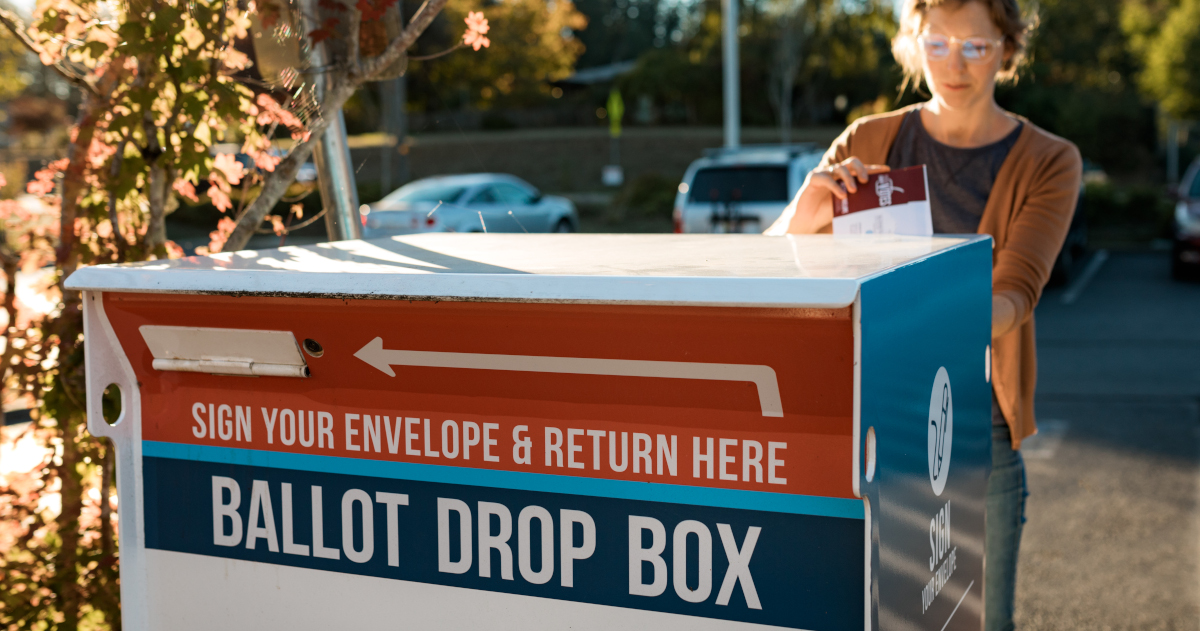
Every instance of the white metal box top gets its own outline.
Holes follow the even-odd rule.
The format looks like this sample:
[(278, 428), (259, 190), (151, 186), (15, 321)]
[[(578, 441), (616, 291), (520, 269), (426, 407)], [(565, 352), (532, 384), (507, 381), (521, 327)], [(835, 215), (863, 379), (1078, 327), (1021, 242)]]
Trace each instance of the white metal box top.
[(863, 279), (984, 237), (968, 236), (936, 237), (815, 235), (775, 237), (757, 235), (511, 234), (426, 234), (367, 241), (349, 241), (134, 264), (82, 268), (67, 280), (67, 289), (129, 292), (437, 300), (469, 300), (534, 302), (837, 308), (851, 304)]

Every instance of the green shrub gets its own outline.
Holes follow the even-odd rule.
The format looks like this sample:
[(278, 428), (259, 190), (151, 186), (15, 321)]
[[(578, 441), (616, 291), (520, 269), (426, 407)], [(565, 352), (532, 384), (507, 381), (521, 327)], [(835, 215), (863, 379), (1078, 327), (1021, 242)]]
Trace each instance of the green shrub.
[(654, 218), (670, 218), (672, 212), (676, 191), (679, 184), (678, 180), (667, 177), (657, 173), (647, 173), (639, 176), (626, 184), (614, 200), (614, 205), (622, 208), (628, 214), (635, 217)]
[(483, 130), (492, 131), (500, 131), (516, 129), (518, 125), (503, 113), (489, 112), (483, 115), (481, 122), (481, 126)]
[(1084, 193), (1083, 210), (1086, 214), (1089, 229), (1098, 236), (1116, 236), (1132, 240), (1144, 240), (1163, 236), (1169, 233), (1174, 204), (1160, 187), (1146, 184), (1121, 186), (1110, 183), (1087, 184)]

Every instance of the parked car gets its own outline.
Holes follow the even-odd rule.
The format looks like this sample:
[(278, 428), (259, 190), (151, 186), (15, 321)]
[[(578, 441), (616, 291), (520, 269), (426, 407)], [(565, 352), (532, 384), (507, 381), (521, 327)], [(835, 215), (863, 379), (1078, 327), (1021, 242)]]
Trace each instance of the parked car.
[(1179, 280), (1188, 277), (1200, 277), (1200, 158), (1197, 158), (1190, 166), (1182, 179), (1178, 190), (1174, 221), (1172, 256), (1172, 275)]
[(365, 239), (396, 235), (429, 232), (575, 232), (578, 227), (578, 218), (574, 203), (562, 197), (544, 195), (529, 183), (511, 175), (486, 173), (430, 177), (411, 182), (361, 210)]
[(824, 150), (812, 143), (793, 145), (751, 145), (733, 149), (710, 150), (689, 166), (679, 186), (674, 207), (674, 225), (676, 233), (760, 233), (779, 217), (790, 200), (799, 189), (807, 175), (820, 161)]

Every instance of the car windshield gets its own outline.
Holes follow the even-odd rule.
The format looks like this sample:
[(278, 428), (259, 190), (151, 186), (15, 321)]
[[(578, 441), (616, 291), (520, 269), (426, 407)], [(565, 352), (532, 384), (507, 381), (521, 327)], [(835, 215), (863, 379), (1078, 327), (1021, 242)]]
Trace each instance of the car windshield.
[(736, 166), (732, 167), (707, 168), (697, 171), (690, 189), (689, 203), (703, 203), (735, 201), (742, 202), (781, 202), (785, 204), (788, 200), (787, 171), (785, 166)]
[(466, 190), (465, 186), (431, 182), (423, 183), (417, 182), (402, 187), (383, 198), (383, 202), (433, 202), (456, 203)]

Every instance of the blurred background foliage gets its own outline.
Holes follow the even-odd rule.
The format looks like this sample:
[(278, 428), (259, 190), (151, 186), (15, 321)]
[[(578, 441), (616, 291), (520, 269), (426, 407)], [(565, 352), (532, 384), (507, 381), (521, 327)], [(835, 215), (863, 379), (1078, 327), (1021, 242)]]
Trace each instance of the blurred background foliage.
[[(700, 145), (717, 146), (722, 115), (720, 0), (455, 0), (416, 45), (406, 82), (406, 127), (392, 146), (406, 161), (396, 177), (379, 177), (379, 149), (354, 149), (362, 202), (372, 201), (407, 179), (440, 173), (492, 170), (512, 171), (550, 192), (603, 192), (597, 166), (608, 158), (606, 105), (610, 90), (617, 87), (624, 97), (626, 134), (656, 134), (654, 163), (625, 150), (626, 186), (605, 198), (618, 205), (637, 199), (658, 199), (609, 212), (606, 201), (595, 212), (620, 217), (670, 214), (670, 192)], [(1107, 208), (1132, 208), (1156, 190), (1155, 216), (1169, 212), (1165, 157), (1168, 120), (1197, 121), (1200, 111), (1200, 0), (1022, 0), (1022, 7), (1039, 22), (1019, 81), (998, 91), (1001, 105), (1076, 143), (1096, 174), (1094, 198)], [(741, 0), (741, 102), (746, 142), (829, 141), (841, 127), (859, 116), (885, 111), (927, 98), (920, 90), (899, 94), (900, 73), (889, 51), (899, 4), (893, 0)], [(66, 144), (60, 132), (73, 112), (75, 99), (40, 73), (10, 39), (0, 38), (0, 95), (8, 119), (0, 123), (0, 143), (7, 149), (38, 147), (51, 151)], [(356, 94), (344, 109), (351, 134), (397, 134), (388, 124), (381, 85), (372, 85)], [(483, 9), (490, 22), (492, 47), (478, 55), (453, 55), (433, 61), (415, 59), (453, 46), (465, 13)], [(9, 156), (0, 160), (11, 194), (41, 165)], [(1200, 152), (1200, 127), (1194, 124), (1182, 133), (1181, 169)], [(176, 221), (194, 217), (198, 226), (210, 223), (212, 209), (205, 204), (176, 215)], [(1144, 208), (1101, 213), (1096, 217), (1144, 215)], [(413, 15), (421, 0), (402, 0), (404, 14)]]
[[(409, 74), (410, 107), (421, 109), (453, 109), (466, 107), (481, 109), (516, 108), (540, 105), (551, 99), (552, 83), (570, 76), (586, 46), (573, 34), (587, 29), (588, 19), (568, 0), (506, 0), (483, 6), (491, 27), (488, 35), (492, 42), (485, 55), (453, 55), (428, 62), (414, 61)], [(451, 0), (439, 18), (436, 30), (432, 29), (419, 42), (414, 55), (445, 49), (459, 37), (460, 25), (468, 11), (477, 9), (479, 3), (473, 0)]]
[[(721, 122), (720, 0), (504, 0), (482, 3), (496, 34), (487, 55), (458, 57), (411, 74), (407, 97), (413, 132), (454, 129), (455, 125), (423, 128), (421, 122), (468, 111), (481, 115), (455, 120), (461, 130), (608, 125), (602, 113), (610, 88), (620, 88), (626, 104), (625, 126), (718, 126)], [(1163, 180), (1163, 117), (1192, 120), (1200, 115), (1200, 0), (1041, 0), (1022, 4), (1039, 22), (1020, 81), (999, 91), (1001, 105), (1076, 143), (1092, 164), (1118, 180)], [(841, 126), (854, 118), (925, 99), (921, 92), (898, 94), (900, 75), (889, 49), (897, 26), (893, 0), (743, 0), (740, 32), (743, 124), (749, 127), (777, 127), (785, 140), (790, 127)], [(452, 40), (454, 25), (478, 0), (456, 0), (416, 51), (436, 51)], [(348, 113), (352, 130), (379, 130), (379, 98), (364, 91)], [(574, 72), (609, 68), (607, 80), (573, 81)], [(1191, 137), (1184, 158), (1194, 155), (1197, 143)], [(531, 110), (556, 113), (537, 117), (520, 114)]]
[(1160, 168), (1155, 156), (1157, 141), (1154, 105), (1139, 92), (1136, 82), (1141, 63), (1130, 44), (1128, 32), (1122, 29), (1122, 6), (1138, 0), (1094, 0), (1084, 3), (1071, 0), (1043, 0), (1038, 8), (1039, 23), (1029, 51), (1029, 61), (1017, 84), (1000, 90), (997, 97), (1001, 105), (1076, 143), (1085, 157), (1113, 175)]
[(0, 101), (7, 102), (20, 94), (25, 88), (27, 84), (27, 78), (22, 76), (22, 69), (25, 49), (13, 35), (4, 29), (0, 29)]
[[(899, 76), (891, 65), (890, 40), (896, 28), (889, 1), (867, 0), (860, 2), (768, 0), (746, 4), (741, 17), (741, 84), (743, 92), (743, 124), (753, 126), (779, 125), (783, 99), (791, 103), (791, 124), (821, 124), (845, 119), (849, 103), (874, 102), (881, 94), (894, 93)], [(635, 69), (618, 80), (622, 93), (637, 99), (651, 99), (650, 113), (638, 122), (674, 124), (719, 125), (722, 117), (721, 16), (719, 0), (703, 0), (697, 3), (690, 20), (680, 25), (688, 30), (678, 43), (651, 47), (639, 55)], [(788, 71), (793, 90), (783, 95), (782, 84)]]
[[(624, 96), (626, 130), (663, 134), (662, 149), (677, 146), (679, 157), (664, 156), (660, 167), (628, 171), (624, 188), (594, 211), (604, 217), (657, 216), (664, 221), (670, 211), (670, 193), (687, 162), (700, 154), (668, 130), (718, 128), (722, 123), (721, 0), (489, 0), (456, 0), (417, 51), (435, 51), (452, 40), (452, 25), (466, 9), (483, 6), (497, 34), (487, 55), (457, 58), (410, 75), (408, 86), (409, 131), (419, 139), (412, 155), (413, 174), (503, 169), (512, 154), (552, 164), (555, 147), (536, 139), (536, 128), (593, 128), (598, 135), (607, 124), (605, 106), (612, 87)], [(1161, 229), (1170, 213), (1165, 157), (1168, 120), (1196, 121), (1200, 113), (1200, 0), (1042, 0), (1021, 2), (1037, 25), (1019, 82), (1000, 88), (996, 97), (1004, 107), (1078, 144), (1093, 174), (1090, 198), (1107, 210), (1088, 213), (1101, 224), (1123, 217), (1142, 226), (1147, 213)], [(742, 0), (740, 34), (742, 107), (745, 142), (827, 141), (852, 119), (924, 100), (921, 90), (898, 93), (901, 75), (890, 51), (898, 4), (890, 0)], [(593, 161), (577, 159), (581, 149), (563, 137), (560, 159), (576, 164), (580, 174), (564, 175), (559, 168), (528, 169), (521, 176), (553, 191), (602, 191)], [(364, 90), (347, 113), (352, 132), (381, 129), (379, 95)], [(460, 160), (432, 147), (440, 131), (470, 138), (471, 161)], [(1200, 125), (1182, 133), (1181, 170), (1200, 152)], [(529, 131), (508, 137), (504, 152), (469, 134), (489, 130)], [(659, 202), (626, 206), (655, 187), (663, 189), (648, 197)], [(598, 143), (591, 151), (607, 154), (607, 147)]]

